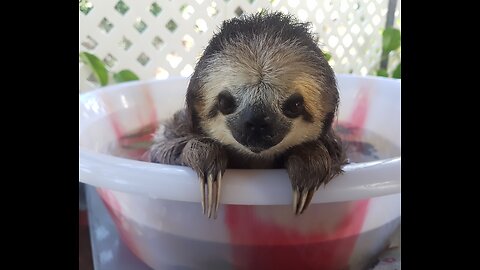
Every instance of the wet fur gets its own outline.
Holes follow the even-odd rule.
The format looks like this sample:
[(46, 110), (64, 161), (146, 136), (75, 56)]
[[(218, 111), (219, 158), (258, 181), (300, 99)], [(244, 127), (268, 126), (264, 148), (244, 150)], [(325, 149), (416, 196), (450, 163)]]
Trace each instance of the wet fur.
[[(213, 37), (196, 67), (188, 88), (186, 98), (186, 108), (177, 112), (156, 134), (155, 142), (150, 152), (150, 161), (167, 164), (188, 166), (194, 169), (203, 181), (210, 175), (223, 174), (226, 168), (260, 169), (273, 168), (286, 168), (292, 183), (293, 190), (307, 197), (306, 207), (314, 193), (322, 183), (326, 183), (341, 172), (346, 159), (340, 140), (333, 131), (332, 124), (338, 105), (338, 94), (334, 74), (317, 45), (314, 37), (308, 30), (308, 25), (298, 22), (291, 17), (277, 13), (263, 13), (249, 16), (246, 20), (233, 19), (224, 23), (220, 32)], [(226, 125), (227, 117), (215, 112), (215, 98), (224, 88), (242, 95), (242, 107), (268, 100), (281, 102), (293, 93), (300, 92), (304, 98), (307, 115), (293, 120), (281, 118), (293, 127), (281, 143), (260, 154), (254, 154), (234, 141)], [(270, 110), (281, 115), (281, 107), (274, 104)]]

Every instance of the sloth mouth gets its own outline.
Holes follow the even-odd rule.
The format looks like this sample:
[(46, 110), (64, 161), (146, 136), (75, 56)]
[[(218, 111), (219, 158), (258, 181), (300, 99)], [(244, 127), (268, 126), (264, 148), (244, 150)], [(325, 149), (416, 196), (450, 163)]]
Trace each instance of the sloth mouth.
[(259, 154), (265, 151), (270, 149), (278, 144), (280, 142), (267, 141), (263, 141), (255, 144), (242, 144), (243, 146), (247, 148), (252, 152), (256, 154)]
[(263, 141), (255, 143), (243, 143), (234, 137), (235, 141), (245, 149), (247, 149), (251, 152), (255, 154), (260, 154), (260, 153), (269, 149), (273, 147), (278, 144), (279, 143), (277, 143), (270, 141)]
[(262, 139), (256, 139), (249, 137), (248, 139), (244, 138), (241, 139), (234, 136), (233, 137), (237, 143), (241, 145), (245, 150), (248, 149), (250, 153), (257, 154), (262, 154), (262, 152), (266, 151), (279, 144), (282, 140), (277, 138), (272, 138), (271, 136), (265, 137)]
[(248, 149), (254, 153), (258, 154), (263, 151), (268, 149), (270, 148), (256, 147), (248, 147)]

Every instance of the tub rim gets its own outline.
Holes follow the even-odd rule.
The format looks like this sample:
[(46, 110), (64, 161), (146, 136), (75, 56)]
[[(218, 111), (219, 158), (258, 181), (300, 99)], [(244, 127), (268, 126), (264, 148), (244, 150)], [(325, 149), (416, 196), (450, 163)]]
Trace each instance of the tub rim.
[[(157, 199), (164, 199), (200, 203), (200, 196), (198, 178), (191, 168), (181, 166), (158, 164), (117, 157), (97, 152), (80, 146), (80, 156), (79, 168), (80, 174), (79, 181), (91, 185), (123, 192), (145, 195)], [(396, 157), (369, 162), (349, 164), (344, 167), (344, 173), (336, 177), (324, 188), (320, 187), (312, 199), (312, 203), (325, 203), (357, 200), (400, 193), (401, 189), (401, 154)], [(225, 173), (222, 183), (222, 194), (221, 203), (248, 205), (278, 205), (291, 204), (291, 185), (285, 169), (249, 170), (228, 169)], [(166, 80), (149, 80), (128, 82), (99, 88), (94, 91), (79, 94), (79, 104), (104, 93), (120, 90), (125, 88), (164, 82), (189, 80), (184, 77), (172, 77)], [(354, 79), (394, 81), (400, 85), (401, 80), (381, 77), (344, 74), (336, 74), (337, 79)], [(168, 190), (163, 187), (176, 184), (177, 188)], [(162, 185), (158, 184), (161, 177)]]

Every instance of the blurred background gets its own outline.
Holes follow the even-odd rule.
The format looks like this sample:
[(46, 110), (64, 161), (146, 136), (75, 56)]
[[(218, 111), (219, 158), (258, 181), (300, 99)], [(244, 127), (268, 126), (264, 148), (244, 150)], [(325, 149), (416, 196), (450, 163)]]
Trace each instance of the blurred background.
[(161, 1), (145, 0), (79, 0), (80, 33), (79, 44), (81, 59), (79, 64), (80, 74), (80, 92), (88, 91), (102, 85), (137, 79), (163, 79), (180, 76), (187, 77), (192, 74), (196, 62), (211, 37), (224, 20), (265, 9), (279, 11), (296, 15), (302, 21), (312, 22), (314, 32), (318, 35), (320, 48), (326, 53), (335, 72), (400, 78), (400, 32), (401, 28), (400, 11), (400, 0), (247, 0), (165, 0)]

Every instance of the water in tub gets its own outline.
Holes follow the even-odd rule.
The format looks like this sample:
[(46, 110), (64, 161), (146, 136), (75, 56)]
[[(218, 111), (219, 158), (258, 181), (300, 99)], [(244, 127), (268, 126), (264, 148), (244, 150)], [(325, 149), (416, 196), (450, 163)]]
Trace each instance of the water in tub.
[[(133, 235), (146, 245), (131, 248), (137, 256), (153, 267), (167, 267), (182, 264), (187, 267), (194, 266), (206, 267), (213, 269), (364, 269), (366, 262), (362, 259), (373, 255), (356, 251), (357, 255), (353, 256), (355, 247), (360, 241), (368, 244), (380, 234), (389, 234), (400, 221), (395, 220), (381, 227), (352, 235), (347, 232), (355, 230), (359, 231), (362, 226), (364, 218), (359, 218), (355, 213), (366, 211), (367, 202), (333, 203), (314, 205), (310, 206), (310, 212), (321, 212), (323, 217), (319, 216), (317, 224), (313, 214), (284, 219), (284, 213), (290, 213), (290, 206), (256, 206), (254, 210), (249, 206), (229, 206), (229, 211), (220, 216), (229, 229), (229, 241), (205, 241), (200, 238), (179, 236), (173, 233), (152, 229), (129, 219), (110, 209), (122, 235), (127, 235), (122, 230), (141, 232)], [(371, 131), (360, 129), (345, 123), (339, 123), (334, 127), (347, 148), (347, 155), (351, 163), (370, 161), (398, 156), (401, 150), (394, 144)], [(156, 126), (151, 125), (132, 132), (109, 145), (106, 151), (116, 156), (144, 161)], [(185, 202), (185, 210), (190, 214), (200, 213), (198, 205)], [(295, 226), (294, 231), (284, 230), (289, 226)], [(324, 226), (319, 232), (318, 222)], [(153, 250), (160, 250), (163, 252), (152, 254)], [(325, 222), (325, 215), (329, 216), (329, 222)], [(166, 208), (171, 202), (164, 202)], [(353, 267), (356, 262), (361, 266)], [(255, 221), (255, 216), (261, 216)], [(134, 241), (128, 241), (131, 246)], [(384, 247), (377, 247), (378, 251)]]
[[(336, 132), (341, 138), (347, 150), (347, 154), (349, 161), (353, 163), (373, 161), (390, 157), (398, 156), (401, 150), (394, 144), (373, 132), (364, 129), (360, 129), (351, 125), (343, 123), (339, 123), (335, 127)], [(107, 152), (115, 156), (139, 160), (145, 160), (148, 149), (151, 144), (152, 135), (157, 126), (155, 125), (150, 125), (132, 132), (124, 136), (117, 141), (110, 144)]]

